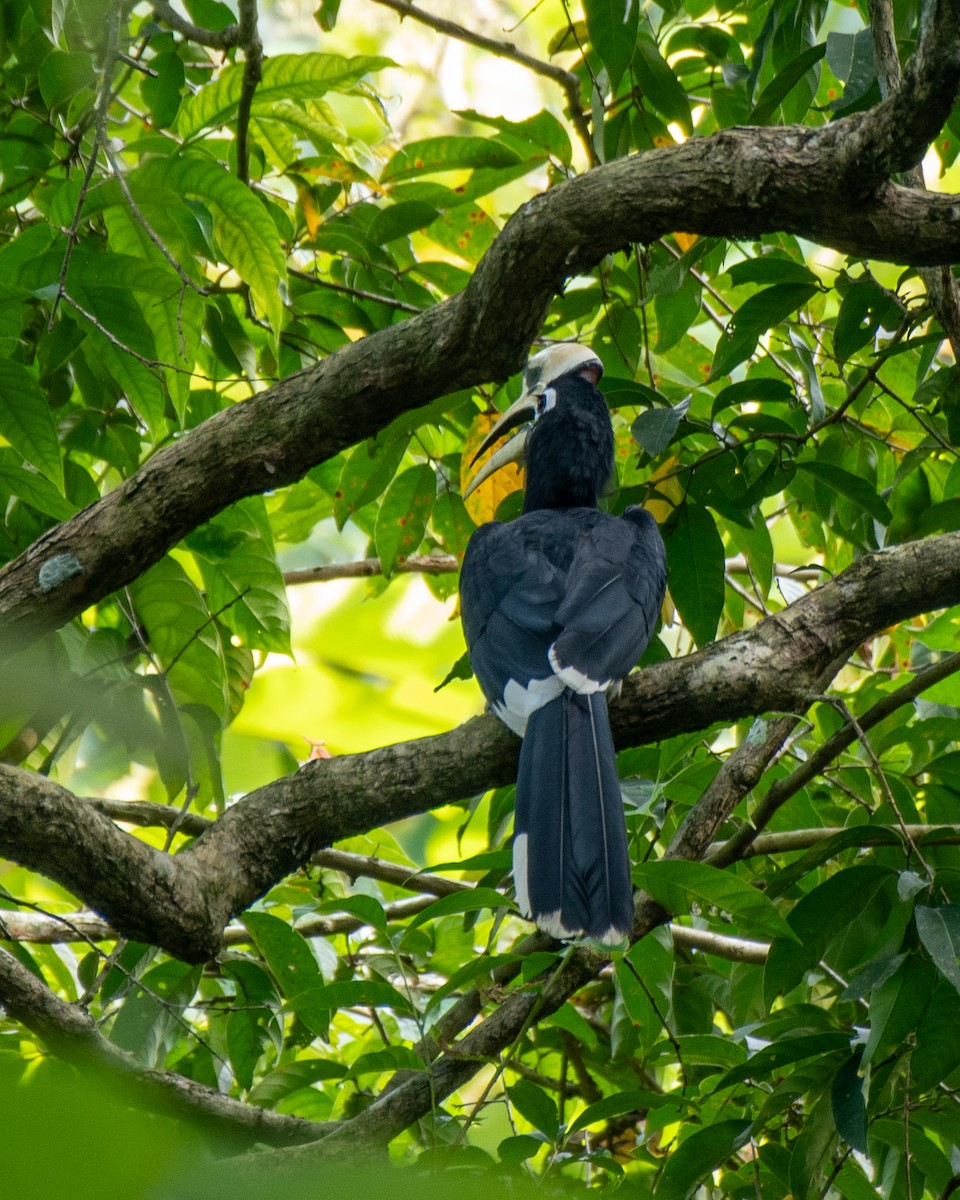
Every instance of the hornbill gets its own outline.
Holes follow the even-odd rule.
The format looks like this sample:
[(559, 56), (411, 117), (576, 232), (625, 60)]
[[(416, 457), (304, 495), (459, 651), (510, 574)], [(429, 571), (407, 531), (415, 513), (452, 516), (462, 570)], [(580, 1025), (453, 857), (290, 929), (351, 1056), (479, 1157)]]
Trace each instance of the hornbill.
[(513, 867), (518, 906), (542, 931), (561, 939), (580, 937), (610, 945), (620, 944), (633, 928), (632, 886), (623, 806), (605, 693), (634, 667), (654, 632), (666, 584), (665, 550), (655, 519), (641, 507), (628, 507), (621, 517), (602, 512), (597, 505), (614, 472), (614, 436), (607, 403), (597, 387), (603, 368), (598, 356), (580, 345), (557, 344), (534, 355), (525, 367), (523, 393), (493, 427), (479, 454), (520, 423), (533, 422), (498, 450), (473, 479), (466, 495), (507, 462), (526, 460), (524, 513), (510, 523), (486, 523), (472, 535), (463, 561), (460, 586), (461, 611), (471, 665), (493, 712), (523, 739), (517, 777)]

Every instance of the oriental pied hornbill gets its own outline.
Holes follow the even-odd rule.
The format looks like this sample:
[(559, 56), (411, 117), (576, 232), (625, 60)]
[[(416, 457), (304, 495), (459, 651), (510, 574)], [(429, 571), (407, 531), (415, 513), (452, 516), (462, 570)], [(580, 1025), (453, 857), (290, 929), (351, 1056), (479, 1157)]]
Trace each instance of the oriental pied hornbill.
[(624, 814), (605, 693), (633, 668), (653, 634), (664, 595), (666, 574), (664, 546), (654, 518), (640, 507), (628, 507), (620, 517), (600, 511), (597, 504), (614, 471), (614, 438), (608, 406), (596, 386), (604, 368), (592, 350), (562, 343), (532, 356), (525, 371), (523, 395), (496, 423), (480, 452), (522, 422), (533, 422), (499, 449), (473, 480), (467, 494), (507, 462), (526, 459), (524, 514), (510, 523), (486, 523), (472, 536), (463, 562), (460, 588), (462, 617), (471, 664), (494, 713), (523, 739), (518, 770), (513, 860), (519, 908), (545, 932), (562, 939), (582, 937), (610, 945), (620, 943), (633, 928), (632, 888)]

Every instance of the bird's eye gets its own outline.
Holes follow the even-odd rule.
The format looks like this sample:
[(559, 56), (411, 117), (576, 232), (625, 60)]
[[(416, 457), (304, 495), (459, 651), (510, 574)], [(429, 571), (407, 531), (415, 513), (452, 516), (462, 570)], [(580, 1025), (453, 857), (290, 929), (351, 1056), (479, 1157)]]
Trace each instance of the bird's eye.
[(542, 416), (554, 406), (556, 402), (556, 393), (553, 388), (547, 387), (541, 394), (538, 399), (537, 406), (537, 417)]

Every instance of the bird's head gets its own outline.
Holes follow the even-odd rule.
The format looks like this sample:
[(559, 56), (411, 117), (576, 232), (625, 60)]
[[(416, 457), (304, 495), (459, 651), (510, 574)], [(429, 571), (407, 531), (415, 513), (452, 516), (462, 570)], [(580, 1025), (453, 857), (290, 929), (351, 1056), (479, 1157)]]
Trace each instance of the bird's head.
[(579, 376), (595, 385), (603, 374), (603, 364), (597, 355), (586, 347), (571, 343), (561, 343), (546, 348), (529, 358), (523, 373), (523, 390), (518, 400), (503, 413), (482, 443), (473, 459), (473, 464), (487, 450), (508, 433), (520, 426), (524, 426), (498, 449), (472, 479), (464, 493), (465, 499), (496, 472), (507, 464), (523, 462), (527, 439), (532, 425), (552, 409), (556, 401), (556, 384), (565, 377)]

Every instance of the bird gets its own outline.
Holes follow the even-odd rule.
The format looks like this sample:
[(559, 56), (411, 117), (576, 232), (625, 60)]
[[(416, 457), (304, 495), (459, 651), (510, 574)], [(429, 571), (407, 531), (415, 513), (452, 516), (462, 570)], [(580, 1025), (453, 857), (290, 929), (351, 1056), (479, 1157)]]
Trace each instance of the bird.
[(492, 712), (522, 739), (517, 777), (513, 848), (514, 883), (519, 911), (553, 938), (622, 946), (634, 927), (633, 893), (624, 811), (606, 699), (635, 666), (655, 631), (666, 587), (666, 552), (656, 521), (643, 507), (630, 506), (618, 517), (598, 507), (614, 474), (614, 435), (608, 404), (597, 386), (604, 370), (600, 357), (582, 344), (556, 343), (528, 358), (521, 397), (497, 420), (473, 461), (510, 431), (522, 426), (480, 469), (465, 490), (466, 496), (508, 462), (526, 462), (523, 513), (511, 521), (483, 523), (471, 536), (461, 567), (460, 608), (470, 663)]

